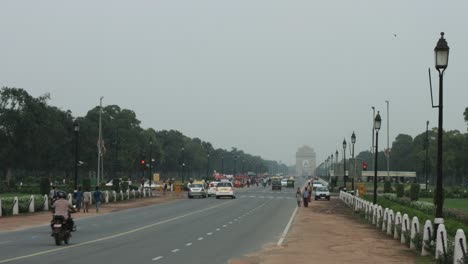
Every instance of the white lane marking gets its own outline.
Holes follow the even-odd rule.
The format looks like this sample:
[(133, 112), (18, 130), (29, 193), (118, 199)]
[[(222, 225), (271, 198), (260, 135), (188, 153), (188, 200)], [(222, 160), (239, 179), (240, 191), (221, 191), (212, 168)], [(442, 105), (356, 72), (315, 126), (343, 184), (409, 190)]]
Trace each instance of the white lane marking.
[(229, 224), (233, 224), (233, 222), (229, 222)]
[(9, 241), (4, 241), (0, 242), (0, 244), (5, 244), (11, 242)]
[(222, 227), (225, 228), (223, 227), (227, 227), (227, 225), (223, 225)]
[(35, 236), (31, 237), (31, 239), (34, 239), (38, 237), (39, 236)]
[(293, 220), (297, 212), (297, 210), (298, 208), (296, 207), (290, 218), (290, 219), (285, 228), (277, 244), (277, 246), (281, 246), (283, 242), (287, 235)]
[(187, 243), (186, 246), (191, 246), (193, 244), (191, 243)]
[(204, 239), (203, 237), (199, 237), (198, 240), (200, 241)]
[(175, 253), (181, 250), (179, 249), (173, 249), (171, 252)]
[(214, 235), (212, 234), (214, 233), (210, 232), (206, 234), (209, 236)]
[(155, 261), (159, 260), (163, 258), (163, 256), (159, 256), (154, 258), (151, 260)]
[(251, 198), (255, 198), (257, 196), (250, 196)]
[(216, 231), (220, 231), (220, 228), (217, 228)]
[(120, 233), (106, 237), (101, 238), (89, 241), (71, 245), (69, 245), (66, 247), (62, 247), (49, 250), (42, 251), (35, 253), (27, 255), (6, 259), (0, 260), (0, 264), (3, 263), (19, 260), (33, 257), (55, 252), (72, 249), (72, 248), (79, 247), (99, 242), (108, 240), (130, 234), (150, 228), (156, 226), (160, 225), (177, 220), (196, 214), (203, 212), (228, 204), (227, 202), (224, 202), (211, 207), (206, 208), (201, 210), (189, 213), (158, 222), (151, 224), (138, 228)]

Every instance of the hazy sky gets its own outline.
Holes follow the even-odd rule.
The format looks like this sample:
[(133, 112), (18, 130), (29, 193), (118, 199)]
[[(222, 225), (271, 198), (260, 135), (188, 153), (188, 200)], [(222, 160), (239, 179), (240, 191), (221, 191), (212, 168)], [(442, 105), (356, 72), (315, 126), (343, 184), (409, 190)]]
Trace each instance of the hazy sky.
[(29, 1), (0, 1), (0, 86), (22, 87), (35, 96), (50, 92), (52, 98), (50, 103), (80, 116), (99, 103), (99, 96), (104, 96), (104, 104), (116, 104), (135, 111), (143, 126), (158, 129), (176, 129), (191, 137), (198, 137), (222, 148), (236, 147), (267, 158), (292, 163), (297, 148), (306, 144), (316, 149), (319, 163), (342, 145), (343, 137), (349, 139), (354, 129), (357, 136), (356, 152), (371, 148), (372, 105), (381, 111), (384, 125), (381, 131), (380, 147), (386, 145), (386, 100), (390, 100), (390, 141), (400, 132), (414, 136), (424, 131), (426, 119), (431, 122), (431, 127), (437, 125), (437, 109), (431, 108), (427, 68), (432, 67), (435, 96), (438, 90), (432, 52), (442, 30), (451, 49), (448, 69), (445, 76), (444, 111), (444, 128), (467, 131), (462, 113), (468, 104), (468, 0), (436, 1), (423, 0), (363, 1), (259, 0), (121, 1), (111, 0), (91, 1)]

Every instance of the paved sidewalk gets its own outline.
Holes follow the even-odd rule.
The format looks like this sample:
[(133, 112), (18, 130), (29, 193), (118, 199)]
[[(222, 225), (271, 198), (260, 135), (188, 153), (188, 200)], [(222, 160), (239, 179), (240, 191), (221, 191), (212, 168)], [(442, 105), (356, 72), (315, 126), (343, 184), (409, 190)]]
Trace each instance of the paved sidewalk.
[(282, 247), (274, 245), (267, 245), (263, 251), (255, 253), (243, 259), (232, 260), (229, 264), (256, 264), (260, 263), (269, 264), (300, 263), (319, 263), (323, 264), (348, 263), (415, 263), (416, 259), (416, 254), (395, 240), (379, 231), (375, 227), (364, 223), (352, 215), (351, 210), (335, 197), (330, 201), (313, 201), (309, 208), (300, 207), (289, 233)]
[[(182, 192), (180, 193), (168, 193), (164, 195), (158, 193), (157, 196), (135, 200), (123, 201), (115, 203), (102, 204), (99, 213), (96, 213), (95, 206), (91, 206), (88, 213), (79, 212), (72, 215), (73, 219), (78, 219), (88, 217), (124, 210), (137, 207), (141, 207), (173, 201), (179, 199), (186, 198), (186, 192)], [(40, 212), (28, 214), (21, 214), (16, 216), (0, 217), (0, 231), (10, 231), (17, 230), (40, 225), (45, 225), (49, 223), (51, 219), (51, 211), (47, 212)]]

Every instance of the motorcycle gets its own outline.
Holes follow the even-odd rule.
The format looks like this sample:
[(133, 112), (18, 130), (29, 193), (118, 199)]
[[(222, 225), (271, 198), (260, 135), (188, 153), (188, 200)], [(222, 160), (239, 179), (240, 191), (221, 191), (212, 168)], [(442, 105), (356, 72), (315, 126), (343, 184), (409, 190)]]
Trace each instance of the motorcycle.
[(71, 236), (71, 229), (64, 217), (59, 215), (60, 216), (54, 216), (52, 221), (52, 225), (53, 229), (52, 234), (55, 240), (55, 244), (58, 246), (61, 245), (62, 241), (66, 244), (68, 244)]
[[(55, 243), (57, 246), (61, 245), (62, 241), (66, 244), (68, 244), (71, 236), (71, 232), (77, 231), (76, 230), (76, 225), (74, 225), (74, 221), (71, 217), (71, 213), (76, 211), (74, 209), (73, 211), (69, 211), (69, 216), (68, 220), (66, 219), (61, 215), (54, 215), (52, 221), (51, 225), (52, 229), (52, 236), (54, 237)], [(75, 206), (72, 208), (75, 209)]]

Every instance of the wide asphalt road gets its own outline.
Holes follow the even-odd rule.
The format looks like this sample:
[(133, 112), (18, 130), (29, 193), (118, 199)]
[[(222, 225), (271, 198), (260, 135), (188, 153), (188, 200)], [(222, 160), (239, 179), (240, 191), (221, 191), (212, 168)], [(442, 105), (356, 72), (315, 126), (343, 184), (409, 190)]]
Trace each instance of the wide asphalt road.
[(238, 199), (190, 199), (133, 209), (77, 220), (78, 231), (74, 233), (69, 245), (56, 246), (50, 234), (50, 227), (46, 225), (18, 231), (0, 233), (0, 263), (35, 263), (39, 264), (60, 263), (191, 263), (225, 263), (232, 258), (239, 257), (258, 250), (268, 243), (276, 243), (281, 236), (296, 207), (294, 189), (284, 189), (280, 191), (271, 191), (271, 188), (253, 187), (235, 191)]

